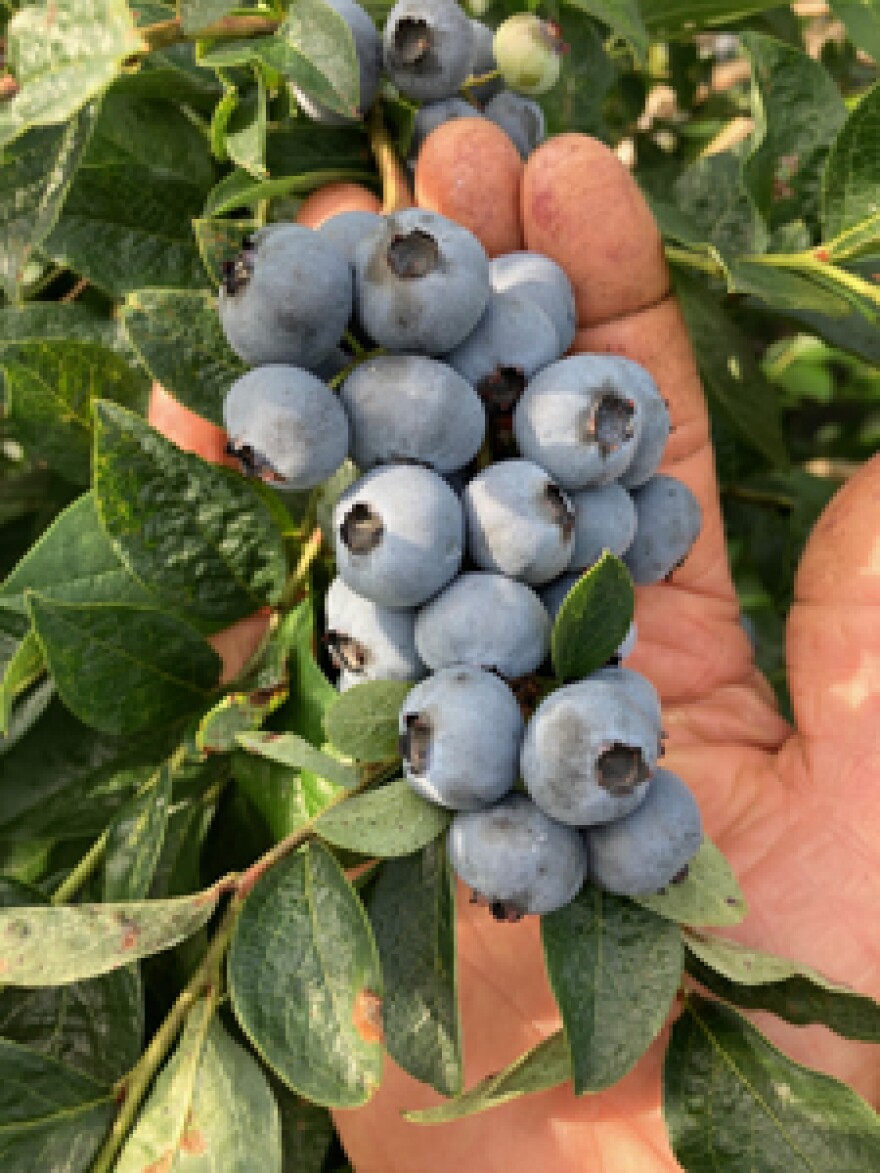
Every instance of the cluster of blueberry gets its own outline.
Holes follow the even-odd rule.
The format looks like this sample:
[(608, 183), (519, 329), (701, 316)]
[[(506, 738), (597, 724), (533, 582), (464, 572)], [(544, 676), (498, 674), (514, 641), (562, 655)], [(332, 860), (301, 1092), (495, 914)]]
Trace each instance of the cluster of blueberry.
[[(529, 14), (516, 14), (496, 30), (467, 16), (455, 0), (401, 0), (390, 10), (381, 36), (367, 12), (354, 0), (326, 0), (349, 27), (356, 49), (360, 75), (360, 111), (367, 111), (375, 99), (383, 72), (401, 95), (417, 104), (409, 161), (412, 166), (422, 142), (432, 130), (450, 119), (484, 116), (504, 129), (524, 159), (546, 137), (543, 110), (526, 95), (543, 93), (558, 79), (562, 46), (555, 26)], [(346, 120), (297, 89), (298, 104), (310, 118), (335, 125)], [(459, 95), (464, 83), (470, 79), (485, 78), (467, 86), (468, 101)], [(505, 79), (517, 88), (513, 91), (505, 85)]]
[[(510, 682), (537, 672), (548, 657), (552, 619), (574, 581), (607, 550), (623, 558), (638, 584), (662, 580), (686, 554), (700, 530), (700, 507), (684, 484), (656, 472), (669, 434), (669, 412), (649, 373), (628, 359), (595, 355), (563, 356), (575, 337), (575, 307), (571, 284), (557, 263), (535, 253), (514, 253), (489, 260), (476, 236), (438, 214), (413, 208), (389, 216), (348, 211), (315, 230), (281, 223), (259, 231), (229, 268), (219, 299), (222, 325), (232, 346), (254, 368), (231, 386), (224, 405), (230, 449), (246, 472), (285, 490), (311, 489), (331, 475), (349, 454), (363, 475), (338, 500), (332, 521), (338, 575), (326, 595), (326, 633), (342, 690), (367, 679), (398, 679), (416, 682), (399, 713), (405, 774), (418, 794), (455, 811), (448, 848), (455, 872), (503, 918), (550, 911), (574, 898), (587, 875), (609, 890), (627, 894), (658, 890), (673, 879), (697, 850), (701, 837), (700, 813), (683, 782), (657, 766), (662, 752), (659, 699), (647, 679), (617, 665), (550, 693), (526, 724)], [(353, 361), (339, 345), (354, 334), (381, 351)], [(635, 638), (632, 630), (618, 652), (624, 657)], [(528, 795), (512, 791), (520, 776)], [(500, 444), (505, 458), (489, 461)]]

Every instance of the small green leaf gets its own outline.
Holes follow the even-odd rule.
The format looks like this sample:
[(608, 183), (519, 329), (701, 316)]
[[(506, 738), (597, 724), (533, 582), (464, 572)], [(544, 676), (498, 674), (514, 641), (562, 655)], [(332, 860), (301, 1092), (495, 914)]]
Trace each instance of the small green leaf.
[(616, 33), (628, 41), (637, 59), (643, 64), (646, 60), (649, 44), (648, 33), (637, 0), (569, 0), (571, 6), (582, 10), (607, 25)]
[(180, 402), (192, 411), (218, 425), (223, 426), (223, 400), (233, 382), (246, 372), (247, 368), (230, 348), (220, 325), (215, 298), (206, 292), (193, 290), (145, 289), (131, 293), (122, 311), (122, 320), (129, 338), (153, 377)]
[(463, 1055), (458, 1002), (457, 965), (455, 926), (455, 881), (446, 857), (445, 840), (428, 845), (418, 854), (383, 864), (370, 897), (369, 913), (379, 952), (385, 986), (383, 1013), (386, 1049), (393, 1059), (413, 1077), (435, 1088), (442, 1096), (456, 1095), (461, 1091)]
[(152, 785), (142, 793), (136, 794), (120, 811), (109, 828), (104, 857), (104, 877), (103, 900), (108, 903), (121, 903), (144, 899), (148, 896), (163, 845), (172, 794), (171, 771), (163, 765)]
[(229, 753), (235, 749), (239, 735), (258, 729), (269, 715), (285, 701), (287, 696), (286, 682), (272, 688), (253, 693), (245, 692), (229, 693), (202, 718), (196, 733), (196, 746), (202, 753)]
[(688, 998), (684, 1012), (674, 1025), (663, 1068), (664, 1116), (675, 1156), (685, 1170), (711, 1169), (720, 1173), (740, 1173), (746, 1167), (753, 1173), (777, 1173), (781, 1169), (832, 1170), (867, 1170), (880, 1167), (880, 1121), (867, 1104), (837, 1080), (799, 1066), (778, 1051), (756, 1029), (728, 1008), (697, 998)]
[(722, 938), (687, 931), (685, 938), (688, 971), (704, 986), (727, 1001), (748, 1009), (765, 1009), (798, 1026), (818, 1022), (844, 1037), (880, 1043), (880, 1003), (841, 984), (833, 983), (814, 970), (790, 960), (761, 952)]
[(383, 1053), (371, 1020), (383, 987), (376, 948), (364, 910), (335, 860), (326, 849), (313, 843), (279, 862), (259, 880), (245, 902), (230, 951), (228, 967), (232, 1004), (239, 1022), (262, 1057), (289, 1086), (315, 1102), (336, 1107), (354, 1107), (367, 1101), (379, 1085)]
[(8, 26), (8, 63), (20, 86), (18, 93), (0, 106), (0, 148), (31, 127), (53, 125), (67, 121), (92, 98), (102, 93), (119, 73), (123, 61), (143, 48), (130, 11), (124, 0), (53, 0), (49, 3), (27, 5), (14, 15)]
[[(880, 83), (876, 83), (861, 99), (849, 116), (832, 144), (822, 179), (823, 236), (827, 241), (855, 227), (862, 221), (877, 217), (880, 207), (878, 192), (880, 185), (880, 164), (876, 147), (880, 130)], [(880, 230), (875, 228), (875, 239)]]
[(42, 987), (59, 985), (97, 976), (164, 950), (193, 934), (207, 922), (217, 905), (220, 890), (214, 888), (176, 899), (115, 904), (82, 904), (66, 907), (31, 907), (0, 910), (0, 980), (9, 985)]
[(10, 720), (15, 699), (19, 694), (32, 686), (45, 671), (46, 664), (42, 649), (34, 632), (30, 630), (19, 645), (17, 651), (7, 665), (0, 686), (0, 728), (4, 737), (9, 733)]
[(221, 659), (190, 625), (158, 610), (114, 604), (59, 604), (34, 593), (28, 595), (29, 613), (60, 697), (80, 720), (104, 732), (119, 735), (167, 725), (203, 707), (220, 680)]
[(261, 53), (262, 59), (282, 73), (312, 98), (340, 114), (352, 117), (358, 114), (360, 77), (353, 37), (346, 21), (323, 0), (296, 0), (275, 38), (266, 39), (276, 43)]
[(292, 175), (280, 175), (272, 179), (257, 180), (242, 170), (233, 171), (217, 184), (209, 194), (205, 208), (206, 216), (221, 216), (245, 207), (255, 208), (261, 201), (277, 199), (294, 195), (305, 195), (327, 184), (344, 181), (363, 182), (373, 178), (365, 168), (357, 169), (336, 167), (318, 171), (299, 172)]
[(404, 779), (398, 779), (376, 789), (354, 797), (324, 813), (316, 825), (316, 831), (327, 843), (364, 854), (383, 858), (409, 855), (422, 849), (445, 831), (451, 818), (450, 812), (419, 797)]
[(688, 873), (684, 880), (669, 885), (659, 893), (631, 898), (638, 904), (670, 920), (689, 925), (730, 926), (741, 922), (748, 912), (746, 901), (733, 872), (725, 857), (710, 839), (704, 835), (700, 849), (688, 864)]
[(586, 572), (569, 592), (558, 611), (551, 637), (551, 651), (555, 673), (562, 682), (583, 679), (607, 662), (625, 636), (632, 620), (634, 605), (634, 591), (631, 577), (621, 560), (606, 551), (597, 563)]
[(564, 1032), (560, 1030), (542, 1041), (502, 1071), (485, 1078), (469, 1090), (437, 1107), (403, 1112), (403, 1117), (411, 1123), (424, 1124), (446, 1123), (483, 1112), (526, 1095), (547, 1090), (568, 1082), (571, 1078), (571, 1058)]
[(95, 417), (94, 487), (100, 517), (121, 560), (169, 609), (184, 615), (205, 630), (217, 630), (280, 598), (287, 572), (283, 540), (268, 510), (244, 478), (183, 451), (134, 414), (106, 401), (97, 403)]
[(259, 72), (254, 86), (248, 87), (232, 109), (224, 130), (224, 145), (226, 154), (233, 163), (257, 179), (265, 178), (267, 174), (265, 163), (266, 139), (266, 92)]
[(85, 1173), (118, 1109), (111, 1088), (24, 1046), (0, 1038), (0, 1167), (10, 1171), (63, 1170), (67, 1173)]
[(318, 750), (303, 738), (294, 733), (252, 732), (239, 734), (236, 740), (240, 746), (250, 752), (292, 769), (307, 770), (328, 780), (341, 787), (350, 788), (358, 784), (359, 778), (357, 769)]
[(680, 982), (685, 960), (679, 927), (621, 898), (586, 884), (574, 901), (541, 919), (541, 931), (549, 979), (560, 1009), (571, 1052), (576, 1095), (608, 1088), (622, 1078), (643, 1055), (666, 1021)]
[(412, 682), (377, 680), (359, 684), (341, 694), (327, 710), (324, 721), (324, 727), (328, 738), (341, 752), (360, 761), (373, 762), (399, 757), (399, 739), (398, 724), (400, 710), (405, 699), (414, 686)]

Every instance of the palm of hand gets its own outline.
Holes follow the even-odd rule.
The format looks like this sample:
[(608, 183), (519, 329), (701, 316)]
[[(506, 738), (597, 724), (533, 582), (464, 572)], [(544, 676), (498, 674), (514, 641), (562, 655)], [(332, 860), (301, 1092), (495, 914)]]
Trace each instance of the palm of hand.
[[(802, 560), (788, 633), (788, 673), (798, 730), (791, 730), (774, 709), (771, 690), (753, 665), (727, 563), (705, 402), (681, 314), (670, 293), (659, 234), (630, 176), (606, 149), (582, 136), (561, 136), (532, 156), (523, 181), (522, 210), (526, 247), (552, 255), (576, 281), (581, 326), (574, 349), (623, 354), (646, 365), (669, 401), (674, 427), (663, 468), (688, 483), (702, 502), (704, 526), (700, 539), (673, 581), (637, 591), (638, 649), (629, 664), (649, 677), (660, 690), (669, 738), (664, 764), (682, 775), (697, 795), (707, 831), (731, 861), (749, 902), (749, 918), (729, 936), (807, 964), (869, 995), (880, 998), (880, 935), (874, 927), (880, 896), (880, 587), (880, 456), (841, 491), (818, 524)], [(659, 1108), (663, 1038), (624, 1080), (608, 1092), (575, 1099), (568, 1088), (559, 1088), (453, 1124), (425, 1128), (402, 1121), (400, 1110), (434, 1104), (439, 1097), (388, 1062), (383, 1086), (365, 1109), (335, 1114), (343, 1141), (357, 1173), (441, 1173), (478, 1166), (483, 1173), (581, 1173), (585, 1169), (646, 1173), (679, 1168), (670, 1150)], [(537, 919), (500, 925), (464, 899), (459, 902), (459, 955), (466, 1086), (505, 1066), (557, 1028), (560, 1021), (544, 972)], [(793, 1058), (837, 1076), (875, 1104), (880, 1103), (880, 1069), (870, 1046), (840, 1040), (820, 1027), (796, 1029), (759, 1014), (759, 1026)], [(155, 389), (150, 420), (182, 445), (222, 460), (223, 436)], [(255, 648), (266, 622), (259, 615), (212, 639), (224, 659), (227, 679)], [(448, 160), (436, 178), (418, 176), (420, 203), (455, 217), (456, 159)], [(484, 202), (480, 213), (487, 233), (493, 226)], [(484, 160), (461, 161), (479, 176)]]

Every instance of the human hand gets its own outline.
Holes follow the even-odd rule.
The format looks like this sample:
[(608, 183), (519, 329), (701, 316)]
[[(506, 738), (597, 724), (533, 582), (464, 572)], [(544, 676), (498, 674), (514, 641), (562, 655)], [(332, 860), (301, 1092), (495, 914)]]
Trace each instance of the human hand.
[[(523, 174), (520, 226), (525, 246), (553, 257), (567, 270), (577, 289), (580, 328), (574, 348), (625, 355), (648, 367), (669, 402), (675, 428), (662, 469), (685, 481), (700, 498), (705, 525), (699, 541), (671, 582), (637, 590), (638, 648), (629, 664), (649, 677), (661, 692), (668, 739), (665, 765), (681, 774), (698, 797), (707, 831), (723, 850), (738, 875), (752, 911), (731, 937), (802, 961), (876, 998), (880, 993), (880, 952), (873, 926), (880, 880), (880, 811), (870, 783), (880, 777), (880, 630), (876, 506), (880, 490), (880, 459), (872, 462), (840, 492), (819, 523), (802, 560), (789, 627), (789, 682), (798, 728), (791, 731), (775, 710), (771, 691), (753, 665), (727, 563), (705, 403), (680, 310), (672, 298), (658, 232), (629, 174), (604, 147), (581, 136), (565, 134), (534, 152)], [(384, 1084), (367, 1107), (335, 1116), (344, 1143), (357, 1173), (431, 1173), (471, 1167), (476, 1153), (484, 1173), (598, 1168), (645, 1173), (676, 1168), (660, 1113), (661, 1039), (631, 1074), (609, 1092), (577, 1098), (561, 1087), (453, 1124), (427, 1128), (402, 1121), (400, 1110), (431, 1105), (438, 1097), (387, 1062)], [(546, 977), (535, 918), (499, 926), (486, 912), (461, 900), (459, 918), (459, 957), (466, 1086), (505, 1066), (560, 1025)], [(875, 1103), (880, 1102), (880, 1073), (868, 1045), (841, 1041), (819, 1027), (796, 1029), (762, 1015), (760, 1027), (792, 1057), (837, 1076)], [(462, 166), (453, 154), (434, 175), (420, 164), (416, 190), (421, 203), (462, 219)]]

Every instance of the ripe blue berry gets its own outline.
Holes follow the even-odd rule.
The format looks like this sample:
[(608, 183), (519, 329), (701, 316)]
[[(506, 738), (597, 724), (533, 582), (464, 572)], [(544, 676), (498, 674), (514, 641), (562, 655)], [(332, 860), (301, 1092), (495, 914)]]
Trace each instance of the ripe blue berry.
[(645, 585), (658, 582), (665, 578), (684, 560), (697, 538), (701, 528), (701, 510), (695, 495), (684, 483), (672, 477), (658, 474), (633, 491), (637, 520), (635, 538), (623, 558), (636, 585)]
[(455, 95), (468, 75), (473, 54), (473, 34), (469, 18), (454, 0), (398, 0), (387, 16), (383, 35), (384, 65), (390, 81), (406, 97), (418, 103), (436, 101)]
[(325, 599), (326, 629), (325, 639), (331, 660), (340, 671), (339, 690), (344, 691), (358, 682), (381, 679), (402, 680), (418, 680), (427, 673), (416, 649), (414, 637), (415, 611), (384, 608), (357, 594), (338, 576), (328, 587)]
[(530, 99), (509, 90), (503, 90), (486, 103), (484, 110), (484, 116), (500, 127), (509, 137), (523, 159), (527, 159), (531, 152), (546, 138), (546, 126), (543, 112), (538, 104)]
[(490, 263), (490, 281), (494, 290), (501, 292), (516, 290), (538, 304), (551, 320), (557, 332), (559, 342), (558, 353), (563, 354), (573, 342), (576, 330), (576, 310), (573, 289), (565, 272), (556, 262), (541, 254), (524, 251), (505, 254), (494, 258)]

